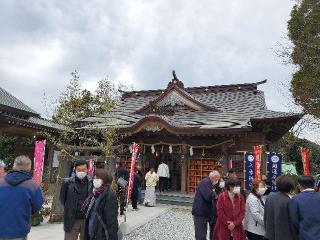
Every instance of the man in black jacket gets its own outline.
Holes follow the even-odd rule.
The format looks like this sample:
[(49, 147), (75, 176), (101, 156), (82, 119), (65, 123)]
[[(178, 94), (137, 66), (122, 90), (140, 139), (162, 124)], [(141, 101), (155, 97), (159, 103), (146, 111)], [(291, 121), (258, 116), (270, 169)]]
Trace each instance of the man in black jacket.
[(141, 188), (141, 176), (140, 178), (138, 168), (135, 168), (134, 178), (132, 191), (131, 198), (132, 205), (133, 209), (138, 210), (137, 203), (138, 203), (139, 195), (139, 188)]
[(81, 206), (88, 196), (92, 191), (92, 180), (87, 174), (88, 168), (86, 160), (79, 160), (74, 163), (75, 169), (75, 175), (71, 177), (64, 180), (61, 187), (60, 197), (60, 201), (64, 207), (64, 222), (65, 240), (77, 240), (80, 233), (80, 240), (84, 240), (85, 220), (85, 214), (81, 210)]
[(118, 185), (117, 195), (120, 206), (120, 215), (124, 215), (124, 211), (126, 204), (126, 198), (127, 190), (127, 186), (121, 185), (118, 180), (121, 178), (127, 181), (128, 183), (129, 179), (129, 173), (127, 169), (124, 166), (123, 162), (118, 162), (117, 164), (116, 162), (116, 167), (115, 178)]

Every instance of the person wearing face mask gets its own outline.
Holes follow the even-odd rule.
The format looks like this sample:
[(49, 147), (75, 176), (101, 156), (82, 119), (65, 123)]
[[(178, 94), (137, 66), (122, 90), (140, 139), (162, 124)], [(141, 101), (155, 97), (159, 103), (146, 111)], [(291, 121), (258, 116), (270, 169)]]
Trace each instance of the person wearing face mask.
[(116, 194), (112, 191), (110, 186), (112, 182), (112, 177), (108, 172), (103, 169), (96, 169), (94, 174), (93, 185), (94, 188), (92, 192), (85, 201), (82, 206), (82, 211), (86, 213), (85, 236), (85, 240), (118, 240), (118, 203)]
[(217, 213), (216, 206), (218, 198), (219, 195), (224, 191), (225, 187), (225, 182), (223, 178), (221, 177), (220, 179), (213, 182), (213, 185), (214, 191), (216, 194), (215, 200), (214, 198), (212, 201), (212, 207), (211, 216), (209, 221), (210, 231), (210, 239), (212, 239), (213, 235), (213, 233), (216, 221), (217, 221)]
[(91, 177), (87, 176), (88, 167), (86, 160), (79, 160), (74, 162), (75, 171), (75, 175), (69, 178), (65, 179), (62, 183), (59, 200), (64, 207), (64, 222), (65, 240), (77, 240), (80, 234), (80, 240), (84, 240), (85, 220), (85, 214), (81, 211), (81, 207), (85, 200), (92, 191), (92, 181)]
[(230, 178), (226, 183), (226, 191), (220, 194), (218, 199), (217, 206), (217, 214), (218, 216), (214, 231), (212, 240), (230, 240), (228, 239), (237, 240), (245, 240), (245, 234), (242, 222), (245, 216), (245, 205), (243, 196), (241, 194), (240, 183), (238, 179)]
[(208, 223), (213, 226), (216, 221), (216, 214), (215, 209), (212, 204), (217, 198), (217, 194), (214, 187), (219, 182), (220, 176), (220, 172), (213, 170), (209, 175), (209, 176), (204, 179), (199, 183), (195, 196), (193, 204), (192, 213), (194, 222), (195, 234), (195, 240), (207, 240), (207, 233)]
[(251, 192), (248, 197), (246, 203), (246, 215), (244, 223), (246, 232), (246, 236), (248, 240), (263, 240), (265, 232), (264, 227), (264, 203), (262, 199), (262, 197), (266, 191), (266, 187), (264, 181), (254, 180), (252, 183)]

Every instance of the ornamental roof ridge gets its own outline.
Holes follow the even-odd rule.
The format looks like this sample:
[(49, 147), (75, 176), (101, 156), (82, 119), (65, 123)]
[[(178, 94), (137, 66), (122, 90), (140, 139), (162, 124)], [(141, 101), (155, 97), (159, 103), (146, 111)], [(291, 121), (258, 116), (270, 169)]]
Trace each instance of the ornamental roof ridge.
[[(176, 83), (176, 85), (180, 85), (180, 89), (182, 88), (187, 93), (193, 95), (191, 94), (204, 93), (219, 92), (240, 91), (257, 91), (257, 86), (263, 84), (267, 83), (267, 79), (264, 79), (266, 80), (250, 83), (233, 84), (221, 85), (202, 86), (196, 87), (187, 87), (185, 88), (183, 83), (179, 80)], [(134, 91), (122, 92), (122, 98), (140, 97), (151, 96), (156, 96), (156, 97), (162, 94), (166, 89), (157, 89), (155, 90), (142, 90)], [(167, 88), (168, 90), (168, 87), (174, 85), (173, 83), (175, 79), (171, 79), (173, 80), (168, 84)]]
[[(139, 114), (144, 113), (150, 114), (151, 112), (155, 113), (159, 112), (165, 114), (170, 114), (173, 115), (176, 110), (167, 108), (178, 106), (186, 106), (190, 108), (195, 110), (210, 111), (218, 111), (218, 109), (214, 107), (209, 106), (196, 99), (189, 93), (185, 90), (183, 84), (177, 77), (174, 70), (172, 71), (173, 79), (169, 83), (166, 90), (161, 92), (161, 94), (147, 104), (140, 108), (135, 113)], [(164, 113), (167, 111), (165, 110), (171, 110), (167, 113)]]

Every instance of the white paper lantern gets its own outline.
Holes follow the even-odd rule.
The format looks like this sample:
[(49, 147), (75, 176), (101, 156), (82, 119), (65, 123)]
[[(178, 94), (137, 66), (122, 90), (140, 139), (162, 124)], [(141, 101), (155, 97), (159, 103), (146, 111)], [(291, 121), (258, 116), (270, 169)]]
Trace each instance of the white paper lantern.
[(153, 144), (151, 147), (151, 151), (154, 155), (155, 151), (155, 148)]
[(169, 152), (171, 155), (173, 151), (172, 146), (171, 144), (169, 147)]
[(193, 149), (194, 148), (190, 147), (190, 156), (193, 156), (194, 152), (193, 154)]

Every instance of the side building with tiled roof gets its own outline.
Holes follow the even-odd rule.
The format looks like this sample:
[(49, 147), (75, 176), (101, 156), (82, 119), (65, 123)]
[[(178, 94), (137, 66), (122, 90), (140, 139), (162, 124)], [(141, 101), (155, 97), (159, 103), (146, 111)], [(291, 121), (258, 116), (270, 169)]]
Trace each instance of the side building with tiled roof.
[(39, 114), (7, 91), (0, 87), (0, 131), (3, 132), (15, 135), (31, 136), (35, 136), (37, 132), (45, 131), (49, 132), (53, 132), (64, 129), (62, 128), (64, 127), (51, 121), (43, 118)]
[(263, 92), (258, 90), (258, 86), (267, 82), (265, 81), (255, 83), (201, 87), (186, 87), (174, 74), (174, 78), (169, 82), (166, 89), (124, 92), (120, 101), (110, 114), (90, 117), (79, 121), (79, 127), (88, 129), (105, 128), (116, 128), (118, 133), (118, 145), (123, 146), (118, 151), (118, 156), (129, 164), (131, 158), (129, 149), (129, 145), (133, 142), (140, 143), (140, 154), (139, 162), (145, 174), (151, 166), (155, 168), (163, 161), (167, 162), (171, 171), (170, 189), (175, 191), (194, 192), (198, 182), (220, 163), (227, 171), (227, 161), (232, 161), (240, 177), (243, 178), (243, 151), (253, 151), (253, 146), (262, 145), (268, 151), (268, 144), (278, 140), (298, 122), (302, 115), (294, 113), (278, 112), (267, 109)]
[[(49, 120), (43, 118), (35, 111), (7, 91), (0, 87), (0, 135), (15, 136), (15, 142), (13, 148), (15, 156), (22, 155), (27, 155), (33, 160), (34, 149), (33, 149), (24, 145), (24, 137), (30, 138), (36, 140), (40, 138), (43, 139), (43, 133), (48, 132), (54, 134), (58, 134), (64, 127)], [(44, 164), (46, 170), (50, 170), (50, 177), (53, 182), (55, 181), (55, 176), (53, 173), (56, 171), (51, 171), (51, 168), (57, 168), (57, 162), (53, 162), (53, 159), (57, 159), (59, 152), (56, 148), (47, 142), (45, 147)]]

